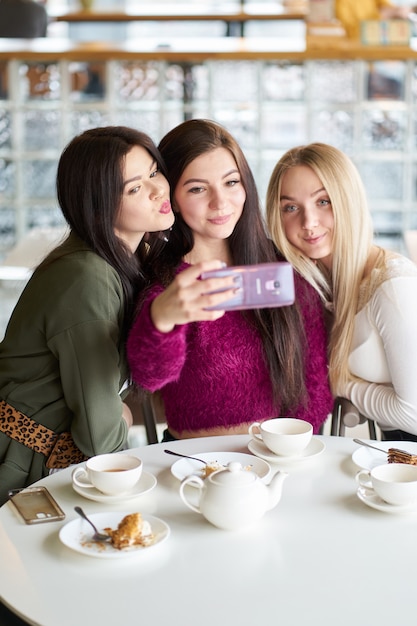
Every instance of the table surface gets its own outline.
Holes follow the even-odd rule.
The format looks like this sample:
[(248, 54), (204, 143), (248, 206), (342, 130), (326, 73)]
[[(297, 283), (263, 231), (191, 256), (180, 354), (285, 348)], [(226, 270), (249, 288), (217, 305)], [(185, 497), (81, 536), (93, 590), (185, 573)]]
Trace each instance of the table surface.
[[(354, 623), (384, 626), (409, 622), (415, 611), (414, 597), (417, 556), (416, 526), (417, 513), (391, 514), (371, 509), (357, 498), (354, 476), (358, 469), (350, 457), (358, 446), (348, 437), (320, 437), (327, 447), (320, 456), (284, 467), (289, 474), (284, 483), (281, 502), (258, 522), (248, 528), (233, 532), (218, 529), (183, 504), (179, 496), (179, 482), (171, 473), (170, 468), (175, 459), (162, 451), (167, 447), (186, 454), (227, 451), (247, 452), (248, 435), (187, 440), (138, 448), (128, 451), (142, 457), (145, 470), (157, 476), (157, 486), (149, 493), (123, 503), (108, 505), (88, 500), (75, 493), (71, 484), (69, 468), (40, 481), (48, 487), (66, 513), (66, 521), (29, 526), (22, 523), (8, 502), (0, 510), (0, 599), (30, 623), (42, 626), (85, 626), (98, 623), (103, 626), (125, 623), (183, 624), (243, 626), (278, 623), (288, 626), (307, 624), (350, 626)], [(77, 503), (89, 514), (112, 511), (143, 512), (162, 518), (171, 527), (171, 535), (165, 543), (137, 556), (118, 560), (97, 559), (74, 552), (59, 542), (58, 533), (62, 525), (77, 517), (73, 509)]]

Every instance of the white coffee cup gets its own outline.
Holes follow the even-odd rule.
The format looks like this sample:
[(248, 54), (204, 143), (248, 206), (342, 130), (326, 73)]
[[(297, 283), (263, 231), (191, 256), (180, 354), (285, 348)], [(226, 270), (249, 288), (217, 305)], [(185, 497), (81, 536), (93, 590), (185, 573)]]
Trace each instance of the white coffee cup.
[(72, 479), (75, 485), (84, 488), (96, 488), (101, 492), (108, 495), (117, 495), (125, 493), (131, 490), (138, 481), (141, 475), (143, 465), (141, 460), (134, 456), (123, 454), (113, 454), (96, 455), (87, 460), (84, 466), (75, 468), (72, 473)]
[(249, 433), (256, 439), (261, 441), (275, 454), (281, 456), (296, 456), (301, 454), (307, 447), (312, 439), (313, 431), (312, 425), (307, 421), (295, 418), (281, 418), (279, 417), (266, 420), (262, 422), (255, 422), (249, 426)]
[(378, 496), (386, 502), (393, 505), (400, 506), (409, 505), (417, 502), (417, 466), (400, 463), (389, 463), (376, 466), (370, 470), (364, 469), (360, 470), (356, 475), (356, 482), (362, 487), (369, 490), (373, 490)]

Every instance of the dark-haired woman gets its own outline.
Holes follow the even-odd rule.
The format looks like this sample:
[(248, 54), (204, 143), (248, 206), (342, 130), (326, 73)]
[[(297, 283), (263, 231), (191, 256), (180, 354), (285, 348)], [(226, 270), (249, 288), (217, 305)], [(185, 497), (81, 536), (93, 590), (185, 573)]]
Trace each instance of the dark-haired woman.
[[(160, 390), (164, 403), (168, 430), (164, 438), (184, 438), (246, 432), (251, 422), (277, 416), (295, 416), (312, 422), (316, 434), (332, 409), (332, 399), (327, 378), (326, 337), (321, 304), (315, 291), (302, 279), (296, 279), (297, 302), (294, 306), (248, 311), (207, 310), (230, 298), (235, 289), (231, 278), (199, 280), (201, 273), (222, 265), (242, 265), (277, 261), (277, 251), (266, 234), (253, 175), (240, 147), (224, 127), (209, 120), (194, 119), (183, 123), (171, 131), (162, 139), (159, 148), (166, 163), (171, 190), (171, 199), (176, 219), (168, 244), (152, 265), (154, 284), (146, 295), (128, 339), (128, 356), (133, 378), (139, 386), (151, 392)], [(226, 289), (221, 293), (210, 293), (219, 288)]]
[(13, 312), (0, 348), (0, 503), (6, 499), (8, 489), (26, 486), (46, 475), (51, 469), (64, 467), (90, 456), (119, 450), (125, 446), (132, 415), (120, 394), (128, 375), (124, 346), (138, 292), (144, 285), (143, 263), (146, 255), (158, 249), (160, 239), (146, 234), (170, 229), (174, 219), (169, 198), (169, 188), (159, 151), (147, 135), (125, 127), (103, 127), (89, 130), (74, 138), (63, 151), (58, 165), (57, 180), (58, 201), (70, 229), (68, 238), (47, 256), (32, 275)]

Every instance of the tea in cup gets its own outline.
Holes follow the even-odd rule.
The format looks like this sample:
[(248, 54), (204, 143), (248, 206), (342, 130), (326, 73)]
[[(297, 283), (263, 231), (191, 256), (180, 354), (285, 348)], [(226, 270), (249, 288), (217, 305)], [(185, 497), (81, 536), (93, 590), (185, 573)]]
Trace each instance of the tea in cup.
[(131, 490), (138, 481), (142, 473), (142, 462), (139, 458), (130, 455), (110, 453), (110, 454), (97, 455), (88, 459), (84, 467), (78, 467), (73, 470), (72, 475), (72, 479), (75, 485), (84, 488), (95, 488), (107, 495), (117, 495), (125, 493)]
[(254, 438), (263, 442), (270, 451), (279, 456), (296, 456), (301, 454), (307, 447), (312, 439), (313, 431), (312, 425), (304, 420), (293, 418), (281, 418), (279, 417), (266, 420), (262, 422), (255, 422), (249, 426), (249, 432)]
[(390, 504), (397, 506), (401, 506), (410, 505), (414, 503), (417, 505), (417, 466), (403, 463), (390, 463), (377, 466), (370, 470), (364, 469), (360, 470), (356, 475), (356, 482), (362, 487), (368, 490), (373, 490), (381, 499)]

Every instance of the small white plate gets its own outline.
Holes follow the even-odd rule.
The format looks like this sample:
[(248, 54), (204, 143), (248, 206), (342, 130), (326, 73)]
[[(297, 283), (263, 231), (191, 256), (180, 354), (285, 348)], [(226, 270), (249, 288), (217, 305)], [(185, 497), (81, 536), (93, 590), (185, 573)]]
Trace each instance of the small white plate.
[[(156, 540), (149, 546), (136, 546), (128, 549), (120, 550), (115, 549), (110, 543), (103, 543), (90, 541), (93, 531), (91, 527), (84, 519), (76, 518), (61, 528), (59, 535), (61, 542), (69, 548), (84, 555), (101, 558), (114, 559), (126, 558), (147, 552), (167, 539), (170, 533), (170, 528), (164, 521), (156, 517), (150, 515), (142, 514), (142, 519), (149, 522)], [(105, 528), (109, 528), (116, 529), (121, 520), (130, 513), (126, 512), (109, 512), (88, 515), (89, 517), (96, 526), (99, 532), (103, 532)]]
[(368, 506), (377, 510), (390, 513), (417, 513), (417, 504), (413, 504), (401, 506), (392, 505), (383, 500), (370, 488), (358, 487), (357, 494), (358, 498)]
[(94, 487), (89, 488), (81, 487), (72, 482), (73, 489), (79, 494), (88, 499), (100, 502), (109, 503), (114, 503), (132, 499), (141, 496), (150, 491), (157, 485), (157, 478), (151, 474), (143, 471), (139, 480), (133, 488), (133, 489), (126, 493), (118, 495), (108, 495), (101, 492)]
[(313, 437), (310, 443), (304, 451), (300, 455), (294, 456), (282, 456), (272, 453), (263, 442), (256, 439), (251, 439), (248, 445), (248, 448), (254, 455), (271, 463), (286, 465), (299, 463), (320, 455), (325, 450), (325, 443), (319, 439)]
[[(369, 469), (388, 462), (387, 454), (372, 449), (365, 446), (361, 446), (353, 452), (352, 457), (353, 462), (361, 469)], [(413, 454), (417, 454), (417, 442), (401, 441), (371, 441), (370, 439), (369, 443), (385, 450), (388, 452), (388, 448), (397, 448), (406, 450)]]
[[(267, 478), (271, 471), (269, 464), (265, 461), (248, 454), (235, 452), (212, 452), (210, 453), (196, 453), (192, 455), (207, 462), (217, 462), (222, 465), (226, 466), (229, 462), (239, 462), (243, 467), (250, 466), (253, 471), (262, 479)], [(176, 461), (171, 467), (171, 471), (174, 477), (181, 481), (192, 474), (197, 475), (202, 475), (202, 463), (189, 459), (183, 459)]]

